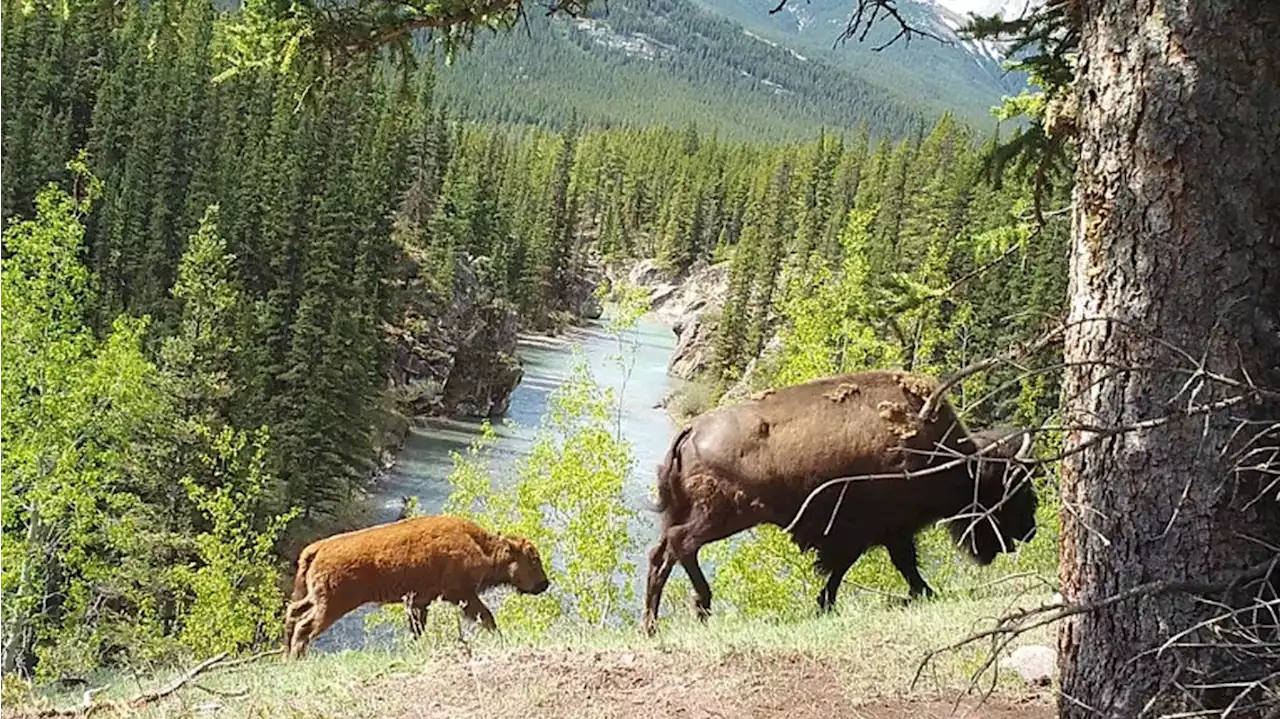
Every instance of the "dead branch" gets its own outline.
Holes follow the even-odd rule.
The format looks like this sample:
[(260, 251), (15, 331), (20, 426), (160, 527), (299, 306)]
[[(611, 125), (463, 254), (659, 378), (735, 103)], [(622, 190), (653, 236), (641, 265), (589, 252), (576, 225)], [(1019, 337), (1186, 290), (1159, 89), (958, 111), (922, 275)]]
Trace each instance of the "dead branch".
[[(926, 37), (935, 40), (944, 45), (953, 44), (927, 30), (922, 29), (907, 22), (898, 9), (896, 0), (859, 0), (845, 28), (837, 39), (836, 43), (858, 36), (858, 42), (864, 41), (870, 30), (883, 15), (891, 18), (898, 25), (898, 32), (888, 41), (872, 49), (877, 52), (887, 48), (901, 38), (905, 38), (905, 44), (909, 45), (912, 36)], [(790, 0), (779, 0), (778, 4), (768, 12), (772, 15), (782, 11)]]
[(1173, 410), (1161, 416), (1124, 425), (1108, 427), (1084, 424), (1072, 425), (1044, 426), (1031, 431), (1043, 431), (1066, 432), (1078, 431), (1094, 435), (1070, 448), (1050, 457), (1027, 459), (1027, 463), (1042, 464), (1056, 462), (1079, 453), (1109, 438), (1122, 434), (1157, 428), (1179, 419), (1208, 414), (1232, 407), (1244, 403), (1249, 398), (1241, 395), (1206, 404)]
[(241, 698), (249, 694), (249, 690), (245, 688), (230, 691), (212, 688), (202, 684), (194, 683), (192, 687), (213, 695), (225, 698)]
[(1048, 331), (1038, 339), (1025, 347), (1016, 345), (1005, 352), (969, 365), (955, 373), (936, 388), (926, 400), (918, 414), (919, 420), (927, 422), (933, 420), (944, 395), (952, 388), (968, 377), (1006, 363), (1014, 363), (1017, 359), (1024, 358), (1037, 353), (1055, 342), (1061, 341), (1067, 328), (1065, 324)]
[[(84, 700), (81, 705), (73, 707), (43, 709), (30, 715), (34, 717), (87, 717), (102, 711), (119, 711), (129, 709), (139, 709), (169, 697), (193, 682), (196, 678), (215, 670), (222, 670), (242, 665), (281, 653), (283, 649), (274, 649), (243, 658), (227, 661), (228, 653), (224, 652), (204, 660), (168, 684), (156, 690), (140, 693), (132, 698), (99, 703), (93, 700), (92, 694), (105, 688), (85, 692)], [(243, 696), (247, 691), (241, 693), (224, 693), (224, 696)], [(218, 692), (199, 685), (193, 685), (203, 690), (213, 693)]]
[(1095, 611), (1138, 598), (1177, 593), (1205, 595), (1228, 592), (1243, 583), (1263, 578), (1274, 569), (1278, 560), (1272, 559), (1247, 568), (1228, 581), (1213, 583), (1186, 581), (1154, 581), (1145, 583), (1100, 600), (1078, 604), (1062, 602), (1012, 612), (999, 619), (995, 627), (972, 633), (946, 646), (928, 652), (918, 665), (911, 686), (913, 690), (926, 666), (937, 656), (943, 653), (956, 650), (983, 639), (996, 638), (999, 644), (985, 662), (975, 673), (977, 677), (995, 662), (998, 652), (1022, 634), (1076, 615)]

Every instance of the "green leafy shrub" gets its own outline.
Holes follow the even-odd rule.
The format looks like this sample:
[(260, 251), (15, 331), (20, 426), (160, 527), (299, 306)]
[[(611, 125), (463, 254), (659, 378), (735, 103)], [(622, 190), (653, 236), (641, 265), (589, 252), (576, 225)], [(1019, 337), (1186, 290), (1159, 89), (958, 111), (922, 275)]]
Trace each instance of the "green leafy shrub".
[(626, 525), (635, 513), (624, 506), (622, 488), (632, 463), (629, 444), (614, 435), (611, 421), (616, 402), (610, 390), (598, 388), (583, 357), (576, 352), (570, 376), (550, 397), (548, 410), (529, 456), (516, 467), (517, 482), (505, 487), (496, 485), (487, 467), (486, 448), (495, 435), (489, 426), (469, 449), (467, 457), (454, 453), (455, 468), (449, 479), (453, 489), (444, 511), (471, 518), (489, 530), (527, 537), (537, 545), (547, 566), (552, 589), (540, 596), (512, 595), (495, 611), (499, 624), (516, 632), (543, 632), (557, 622), (601, 627), (625, 617), (625, 605), (632, 597), (631, 585), (617, 580), (636, 571), (624, 558), (634, 547)]
[[(631, 444), (622, 437), (620, 403), (612, 388), (599, 387), (580, 348), (575, 348), (569, 376), (552, 394), (529, 455), (515, 466), (515, 482), (504, 486), (496, 482), (489, 467), (488, 448), (497, 435), (487, 422), (465, 455), (453, 453), (454, 469), (448, 478), (453, 488), (444, 512), (470, 517), (489, 530), (526, 537), (539, 547), (552, 585), (544, 595), (511, 595), (494, 611), (499, 625), (513, 633), (541, 633), (554, 625), (599, 627), (634, 620), (628, 607), (635, 596), (630, 579), (637, 568), (627, 558), (637, 548), (626, 527), (636, 514), (624, 504), (623, 486), (633, 465)], [(620, 352), (613, 357), (628, 375), (638, 342), (626, 337), (645, 312), (647, 292), (624, 284), (614, 287), (610, 298), (614, 304), (607, 326), (618, 342)]]
[(254, 434), (251, 447), (246, 433), (225, 429), (214, 436), (205, 432), (213, 452), (203, 457), (211, 472), (222, 483), (214, 488), (200, 486), (189, 476), (180, 481), (211, 527), (194, 538), (200, 564), (179, 567), (174, 571), (179, 586), (189, 591), (188, 604), (179, 608), (184, 620), (179, 640), (197, 656), (237, 651), (277, 637), (282, 628), (282, 598), (276, 582), (278, 574), (274, 562), (274, 544), (287, 524), (300, 513), (298, 507), (269, 519), (260, 530), (254, 518), (262, 511), (265, 491), (273, 481), (264, 468), (268, 436), (265, 428)]

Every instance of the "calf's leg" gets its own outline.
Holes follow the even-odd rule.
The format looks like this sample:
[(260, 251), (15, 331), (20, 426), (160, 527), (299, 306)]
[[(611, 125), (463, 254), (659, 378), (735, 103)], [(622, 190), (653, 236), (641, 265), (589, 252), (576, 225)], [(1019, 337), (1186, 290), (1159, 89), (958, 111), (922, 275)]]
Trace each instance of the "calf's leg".
[(314, 600), (313, 606), (301, 616), (295, 628), (291, 643), (290, 653), (292, 658), (299, 658), (304, 655), (309, 643), (322, 633), (350, 610), (344, 609), (339, 609), (323, 596)]
[(295, 631), (296, 626), (301, 616), (311, 609), (312, 604), (308, 596), (303, 597), (289, 602), (286, 609), (283, 636), (284, 648), (286, 652), (290, 652)]
[(495, 620), (491, 612), (476, 594), (465, 597), (459, 602), (462, 608), (464, 615), (480, 624), (484, 629), (492, 631), (497, 629)]
[(889, 553), (892, 563), (908, 583), (910, 590), (909, 595), (913, 598), (920, 596), (934, 596), (934, 592), (923, 579), (919, 572), (917, 562), (917, 552), (913, 534), (886, 542), (885, 546)]
[(425, 625), (427, 608), (428, 604), (415, 601), (406, 602), (409, 625), (412, 636), (416, 639), (421, 636)]

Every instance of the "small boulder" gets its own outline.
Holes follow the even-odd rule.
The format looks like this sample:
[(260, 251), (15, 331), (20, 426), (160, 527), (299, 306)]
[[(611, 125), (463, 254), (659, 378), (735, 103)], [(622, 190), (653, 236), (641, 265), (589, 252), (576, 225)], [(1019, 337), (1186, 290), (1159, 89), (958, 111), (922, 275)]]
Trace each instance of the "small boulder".
[(1027, 645), (1015, 649), (1010, 655), (999, 662), (999, 668), (1012, 670), (1030, 685), (1036, 686), (1049, 684), (1056, 668), (1056, 651), (1049, 647), (1041, 645)]

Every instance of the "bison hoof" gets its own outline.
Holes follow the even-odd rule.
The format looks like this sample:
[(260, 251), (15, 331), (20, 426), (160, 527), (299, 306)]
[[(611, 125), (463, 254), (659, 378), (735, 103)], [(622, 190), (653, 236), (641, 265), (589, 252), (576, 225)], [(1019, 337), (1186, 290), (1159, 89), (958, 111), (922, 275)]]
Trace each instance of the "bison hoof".
[(710, 614), (710, 608), (709, 603), (704, 603), (698, 595), (695, 593), (690, 595), (689, 600), (693, 607), (694, 614), (699, 621), (705, 622)]

